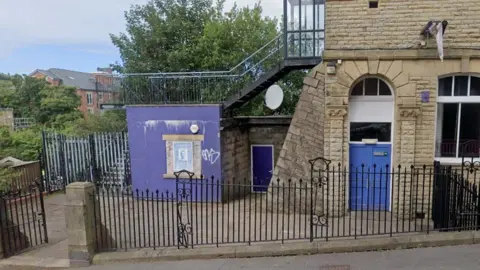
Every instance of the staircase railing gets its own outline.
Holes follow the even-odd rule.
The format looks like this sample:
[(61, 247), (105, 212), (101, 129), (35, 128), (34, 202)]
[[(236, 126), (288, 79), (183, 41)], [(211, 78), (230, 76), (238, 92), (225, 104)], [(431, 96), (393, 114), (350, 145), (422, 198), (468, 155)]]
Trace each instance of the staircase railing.
[(273, 39), (229, 70), (219, 71), (184, 72), (152, 73), (130, 74), (123, 74), (111, 79), (108, 87), (114, 94), (104, 99), (102, 103), (143, 104), (159, 104), (164, 103), (168, 104), (191, 103), (222, 103), (227, 98), (234, 94), (238, 94), (243, 87), (259, 78), (263, 73), (267, 72), (279, 64), (283, 58), (283, 35), (279, 34)]
[[(290, 35), (286, 43), (284, 41), (285, 35), (281, 33), (229, 70), (219, 71), (207, 71), (155, 73), (133, 73), (114, 76), (110, 79), (103, 79), (104, 84), (97, 80), (97, 86), (101, 89), (107, 89), (115, 94), (97, 103), (147, 104), (156, 104), (221, 103), (231, 96), (238, 95), (245, 86), (255, 81), (263, 74), (278, 66), (285, 57), (284, 53), (288, 51), (288, 57), (308, 57), (319, 54), (315, 51), (323, 49), (323, 37), (319, 35), (315, 38), (311, 37), (307, 33), (301, 36)], [(285, 43), (288, 47), (284, 50)]]

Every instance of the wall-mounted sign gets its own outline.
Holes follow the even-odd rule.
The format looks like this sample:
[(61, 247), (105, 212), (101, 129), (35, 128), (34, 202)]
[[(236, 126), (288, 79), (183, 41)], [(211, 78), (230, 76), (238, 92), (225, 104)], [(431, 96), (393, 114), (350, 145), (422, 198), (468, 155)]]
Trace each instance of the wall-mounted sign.
[(382, 152), (374, 152), (374, 156), (388, 156), (388, 152), (386, 152), (380, 151)]
[(421, 92), (421, 102), (424, 103), (428, 103), (430, 99), (430, 94), (429, 90), (425, 90)]

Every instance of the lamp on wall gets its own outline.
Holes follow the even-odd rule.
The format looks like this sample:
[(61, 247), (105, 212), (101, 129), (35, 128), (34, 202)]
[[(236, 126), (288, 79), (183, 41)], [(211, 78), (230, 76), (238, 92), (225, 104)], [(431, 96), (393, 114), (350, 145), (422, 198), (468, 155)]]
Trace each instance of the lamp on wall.
[(199, 130), (199, 129), (198, 125), (194, 124), (190, 126), (190, 130), (193, 134), (197, 134)]

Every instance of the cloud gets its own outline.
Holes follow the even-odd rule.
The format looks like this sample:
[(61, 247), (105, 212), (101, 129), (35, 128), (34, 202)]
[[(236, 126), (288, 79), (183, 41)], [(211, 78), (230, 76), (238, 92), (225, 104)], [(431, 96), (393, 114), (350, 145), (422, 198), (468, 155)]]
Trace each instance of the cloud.
[[(66, 0), (0, 0), (0, 47), (0, 58), (8, 56), (15, 49), (28, 46), (51, 44), (70, 46), (70, 45), (91, 47), (102, 46), (111, 46), (110, 33), (117, 33), (125, 31), (124, 11), (128, 10), (132, 4), (144, 4), (149, 0), (84, 0), (80, 1)], [(283, 8), (282, 0), (264, 0), (262, 4), (266, 16), (281, 16)], [(241, 0), (236, 2), (238, 6), (253, 6), (257, 0)], [(234, 0), (228, 0), (224, 8), (229, 9), (233, 6)]]
[(31, 0), (0, 0), (0, 38), (0, 52), (4, 55), (16, 48), (40, 44), (70, 45), (74, 44), (103, 45), (110, 43), (109, 34), (124, 31), (124, 11), (130, 8), (130, 4), (145, 4), (148, 0), (84, 0), (80, 1), (64, 0), (45, 0), (41, 1)]

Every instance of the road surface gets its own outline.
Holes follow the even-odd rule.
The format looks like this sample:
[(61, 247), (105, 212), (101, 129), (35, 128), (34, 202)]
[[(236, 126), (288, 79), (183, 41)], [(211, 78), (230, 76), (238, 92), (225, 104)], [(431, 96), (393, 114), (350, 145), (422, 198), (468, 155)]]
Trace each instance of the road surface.
[[(314, 270), (342, 270), (411, 269), (446, 269), (450, 270), (459, 269), (475, 270), (480, 269), (480, 245), (469, 245), (467, 246), (460, 246), (389, 251), (333, 254), (287, 257), (254, 258), (248, 259), (232, 259), (198, 260), (167, 262), (143, 263), (129, 264), (127, 263), (96, 266), (81, 269), (96, 270), (178, 270), (182, 269), (193, 270), (211, 270), (218, 269), (222, 270), (241, 269), (286, 269), (299, 270), (303, 269)], [(9, 267), (4, 266), (2, 269), (21, 270), (29, 270), (35, 268)]]

